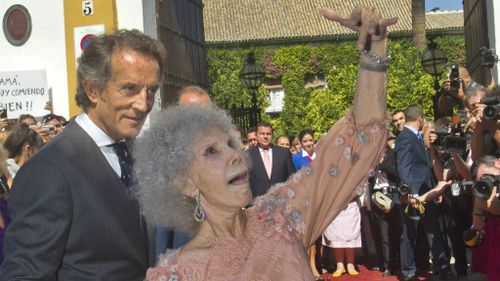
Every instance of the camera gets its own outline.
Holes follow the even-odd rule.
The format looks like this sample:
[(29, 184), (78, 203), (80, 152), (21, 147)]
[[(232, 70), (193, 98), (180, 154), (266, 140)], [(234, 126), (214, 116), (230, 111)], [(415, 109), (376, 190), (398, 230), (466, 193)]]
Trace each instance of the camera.
[(48, 124), (49, 125), (42, 125), (41, 128), (47, 129), (49, 131), (54, 131), (55, 129), (56, 128), (52, 125)]
[(479, 246), (483, 241), (483, 234), (482, 232), (477, 230), (474, 225), (470, 228), (471, 229), (466, 230), (463, 235), (463, 239), (466, 245), (470, 247), (472, 247)]
[(479, 198), (484, 199), (488, 199), (491, 195), (492, 190), (494, 186), (499, 186), (500, 180), (500, 176), (495, 176), (488, 174), (481, 176), (480, 180), (475, 183), (473, 189), (474, 195)]
[(436, 140), (433, 143), (437, 149), (446, 153), (456, 153), (463, 156), (467, 150), (467, 138), (459, 136), (455, 136), (455, 133), (450, 126), (448, 126), (436, 130), (434, 132), (437, 136)]
[(398, 193), (402, 196), (408, 195), (408, 194), (410, 190), (410, 186), (409, 185), (405, 183), (401, 183), (401, 185), (399, 186), (384, 186), (381, 191), (386, 195), (394, 193)]
[(489, 49), (483, 46), (483, 47), (480, 48), (481, 54), (481, 61), (482, 65), (490, 68), (494, 67), (494, 66), (498, 61), (498, 57), (493, 49)]
[(484, 115), (486, 119), (492, 119), (496, 120), (499, 119), (500, 111), (500, 107), (499, 102), (500, 104), (500, 98), (497, 96), (492, 96), (494, 97), (489, 97), (481, 99), (479, 103), (486, 105), (487, 105), (485, 109), (484, 107), (483, 115)]
[(457, 64), (452, 64), (451, 67), (450, 78), (449, 76), (450, 82), (450, 87), (452, 92), (456, 92), (459, 90), (460, 86), (459, 68)]
[(452, 196), (457, 197), (463, 194), (467, 193), (471, 193), (473, 189), (474, 183), (475, 182), (469, 181), (455, 181), (457, 182), (453, 182), (450, 187), (450, 192)]

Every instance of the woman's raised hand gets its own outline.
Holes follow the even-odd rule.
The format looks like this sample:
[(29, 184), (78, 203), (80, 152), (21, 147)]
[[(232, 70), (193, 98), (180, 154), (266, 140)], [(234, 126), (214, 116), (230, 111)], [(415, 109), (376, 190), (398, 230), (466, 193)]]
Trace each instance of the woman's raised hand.
[(387, 34), (387, 27), (394, 24), (398, 21), (398, 17), (383, 19), (381, 15), (374, 7), (358, 6), (353, 11), (350, 16), (341, 15), (329, 8), (322, 8), (321, 11), (322, 15), (329, 20), (334, 21), (359, 33), (358, 43), (357, 46), (360, 51), (367, 49), (367, 46), (373, 42), (381, 41), (385, 39)]

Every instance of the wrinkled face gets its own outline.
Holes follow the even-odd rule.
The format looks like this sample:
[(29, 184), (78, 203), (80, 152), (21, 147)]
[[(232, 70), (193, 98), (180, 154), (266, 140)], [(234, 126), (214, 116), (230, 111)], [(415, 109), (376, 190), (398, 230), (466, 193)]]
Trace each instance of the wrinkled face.
[(250, 131), (247, 135), (247, 138), (248, 144), (250, 147), (258, 145), (257, 144), (257, 135), (255, 131), (251, 132)]
[(159, 64), (155, 59), (134, 51), (125, 49), (113, 52), (111, 63), (111, 76), (104, 88), (101, 92), (89, 84), (85, 86), (86, 92), (92, 104), (86, 109), (89, 116), (93, 122), (109, 136), (116, 141), (125, 138), (131, 138), (137, 136), (154, 102), (154, 96), (159, 86), (160, 82)]
[(301, 143), (301, 145), (302, 149), (306, 151), (310, 157), (312, 155), (314, 148), (314, 139), (312, 135), (308, 134), (307, 134), (302, 138)]
[(277, 141), (277, 146), (283, 147), (289, 149), (290, 147), (290, 142), (288, 138), (283, 136), (281, 137), (279, 137)]
[(229, 135), (217, 128), (212, 128), (204, 133), (198, 140), (193, 147), (194, 159), (193, 163), (188, 173), (188, 190), (184, 191), (189, 195), (197, 190), (201, 193), (203, 207), (209, 206), (229, 211), (239, 210), (250, 203), (252, 195), (250, 190), (248, 168), (242, 157), (242, 153), (237, 144), (231, 143), (231, 139)]
[(402, 131), (404, 127), (405, 121), (405, 116), (403, 112), (398, 112), (392, 116), (393, 124), (393, 125), (398, 131)]
[(271, 146), (272, 142), (272, 138), (273, 134), (272, 129), (273, 128), (260, 126), (261, 127), (257, 127), (257, 139), (258, 145), (262, 148), (268, 148)]

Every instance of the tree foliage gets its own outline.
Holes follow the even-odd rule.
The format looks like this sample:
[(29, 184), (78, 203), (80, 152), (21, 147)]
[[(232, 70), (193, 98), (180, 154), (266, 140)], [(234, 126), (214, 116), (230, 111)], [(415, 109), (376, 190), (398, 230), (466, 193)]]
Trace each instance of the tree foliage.
[[(294, 45), (269, 48), (255, 46), (248, 48), (208, 48), (208, 70), (210, 82), (210, 92), (215, 103), (221, 107), (230, 109), (251, 106), (251, 94), (238, 79), (239, 73), (245, 63), (245, 56), (250, 52), (255, 53), (257, 60), (266, 70), (267, 78), (280, 79), (285, 92), (283, 112), (278, 116), (272, 118), (264, 113), (264, 109), (269, 105), (269, 96), (265, 87), (260, 88), (257, 95), (263, 118), (272, 123), (275, 129), (275, 136), (282, 134), (294, 136), (304, 128), (311, 128), (319, 135), (325, 132), (335, 121), (339, 119), (352, 104), (354, 94), (358, 63), (360, 55), (352, 41), (344, 44)], [(389, 51), (393, 57), (388, 72), (388, 92), (387, 101), (389, 111), (403, 109), (412, 104), (418, 104), (422, 106), (426, 115), (432, 117), (432, 97), (434, 93), (433, 84), (434, 78), (423, 71), (420, 61), (421, 55), (408, 39), (389, 40)], [(450, 62), (465, 62), (464, 38), (447, 36), (434, 39), (446, 54)], [(327, 86), (323, 89), (305, 89), (306, 77), (321, 74), (326, 78)]]

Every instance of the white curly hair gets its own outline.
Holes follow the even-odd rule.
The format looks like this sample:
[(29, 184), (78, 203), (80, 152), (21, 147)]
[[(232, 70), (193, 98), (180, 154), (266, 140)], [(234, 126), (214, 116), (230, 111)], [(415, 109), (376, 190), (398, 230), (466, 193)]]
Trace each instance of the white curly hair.
[(186, 182), (189, 170), (195, 158), (193, 151), (194, 145), (205, 135), (216, 127), (231, 137), (230, 145), (238, 150), (241, 144), (235, 127), (232, 123), (231, 118), (222, 110), (214, 106), (200, 105), (190, 105), (176, 105), (160, 111), (151, 113), (151, 126), (135, 141), (133, 152), (135, 162), (134, 167), (137, 180), (137, 197), (141, 205), (142, 211), (148, 222), (155, 225), (172, 226), (190, 232), (196, 229), (197, 224), (193, 214), (195, 203), (193, 199), (183, 194), (182, 190)]

